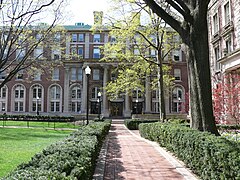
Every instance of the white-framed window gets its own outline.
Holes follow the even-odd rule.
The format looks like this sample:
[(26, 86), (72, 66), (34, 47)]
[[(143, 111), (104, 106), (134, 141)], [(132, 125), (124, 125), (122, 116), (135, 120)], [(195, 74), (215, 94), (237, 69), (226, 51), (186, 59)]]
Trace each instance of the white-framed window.
[(37, 47), (34, 51), (34, 57), (37, 58), (42, 58), (43, 56), (43, 47)]
[(81, 91), (80, 87), (75, 86), (75, 88), (74, 86), (71, 90), (71, 112), (80, 112), (81, 108)]
[(215, 46), (217, 47), (214, 47), (214, 55), (215, 63), (214, 61), (215, 69), (216, 70), (220, 70), (221, 68), (220, 63), (218, 61), (220, 58), (220, 51), (219, 46)]
[(181, 81), (181, 69), (174, 69), (174, 76), (176, 81)]
[(59, 60), (61, 55), (61, 50), (59, 49), (52, 49), (52, 59), (55, 60)]
[(183, 103), (184, 101), (183, 89), (180, 87), (175, 87), (172, 92), (172, 112), (179, 113), (184, 111)]
[(16, 87), (15, 85), (14, 94), (14, 111), (17, 112), (23, 112), (24, 110), (24, 103), (25, 91), (23, 86), (21, 85), (17, 85)]
[(93, 41), (94, 42), (100, 42), (101, 41), (100, 37), (101, 38), (100, 34), (94, 34)]
[(215, 33), (219, 32), (219, 20), (218, 13), (215, 13), (213, 16), (213, 34), (217, 34)]
[(172, 56), (173, 60), (177, 62), (182, 61), (181, 54), (181, 50), (180, 49), (176, 49), (172, 51)]
[(231, 19), (230, 14), (230, 5), (229, 0), (224, 6), (224, 17), (225, 25), (229, 24)]
[(80, 42), (84, 42), (85, 40), (84, 35), (85, 34), (82, 33), (78, 34), (78, 41)]
[(24, 72), (25, 71), (21, 70), (16, 74), (16, 80), (23, 80)]
[(78, 46), (78, 55), (81, 57), (83, 57), (84, 50), (82, 46)]
[(94, 47), (93, 52), (93, 58), (95, 59), (99, 59), (100, 57), (100, 48), (98, 47)]
[(42, 104), (43, 90), (41, 86), (39, 85), (34, 85), (32, 88), (32, 111), (35, 112), (41, 112), (42, 110)]
[(100, 80), (100, 70), (98, 69), (93, 69), (93, 80)]
[(55, 85), (51, 87), (50, 90), (50, 112), (60, 112), (61, 110), (61, 90), (59, 86), (57, 85)]
[(92, 97), (93, 99), (97, 99), (98, 97), (98, 92), (101, 92), (99, 87), (93, 87), (92, 90)]
[(52, 74), (52, 80), (59, 80), (60, 79), (59, 72), (59, 68), (54, 68)]
[(72, 42), (77, 42), (77, 34), (73, 33), (75, 34), (72, 34)]
[(71, 80), (75, 81), (76, 79), (77, 81), (77, 69), (75, 68), (71, 68)]
[(82, 68), (81, 67), (77, 69), (77, 79), (80, 81), (82, 81)]
[(16, 59), (20, 61), (23, 59), (26, 53), (26, 50), (24, 49), (17, 49), (16, 52)]
[(5, 86), (1, 88), (0, 91), (0, 112), (5, 112), (6, 111), (7, 97), (7, 90), (6, 86)]

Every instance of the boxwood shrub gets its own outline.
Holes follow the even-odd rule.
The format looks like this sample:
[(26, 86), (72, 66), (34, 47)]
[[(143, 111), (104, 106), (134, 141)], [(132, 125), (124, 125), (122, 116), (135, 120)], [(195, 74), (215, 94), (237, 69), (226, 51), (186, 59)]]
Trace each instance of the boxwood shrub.
[(63, 140), (49, 146), (41, 152), (32, 157), (32, 158), (29, 162), (19, 165), (16, 170), (12, 172), (7, 176), (2, 179), (7, 180), (31, 180), (35, 179), (42, 180), (49, 179), (54, 180), (83, 179), (92, 179), (93, 174), (97, 157), (99, 152), (101, 148), (102, 143), (109, 130), (110, 126), (110, 121), (106, 122), (98, 122), (90, 124), (87, 126), (83, 126), (77, 131), (72, 133), (70, 136)]
[(150, 140), (158, 142), (161, 146), (172, 152), (197, 174), (201, 179), (208, 180), (221, 180), (230, 179), (228, 180), (240, 179), (240, 144), (236, 142), (230, 141), (222, 137), (217, 137), (206, 132), (201, 132), (197, 130), (191, 129), (185, 126), (181, 126), (176, 124), (160, 123), (150, 123), (146, 124), (139, 124), (140, 135)]
[(124, 123), (127, 128), (131, 130), (138, 130), (138, 128), (139, 124), (144, 123), (150, 123), (159, 121), (157, 120), (151, 120), (137, 119), (128, 119), (124, 120)]

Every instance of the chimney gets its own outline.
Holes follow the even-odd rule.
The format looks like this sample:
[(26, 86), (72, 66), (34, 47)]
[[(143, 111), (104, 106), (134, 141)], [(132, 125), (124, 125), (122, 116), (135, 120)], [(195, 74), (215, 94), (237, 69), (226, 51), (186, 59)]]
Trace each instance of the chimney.
[(95, 11), (93, 12), (94, 16), (94, 25), (99, 24), (97, 25), (102, 25), (103, 13), (103, 11)]

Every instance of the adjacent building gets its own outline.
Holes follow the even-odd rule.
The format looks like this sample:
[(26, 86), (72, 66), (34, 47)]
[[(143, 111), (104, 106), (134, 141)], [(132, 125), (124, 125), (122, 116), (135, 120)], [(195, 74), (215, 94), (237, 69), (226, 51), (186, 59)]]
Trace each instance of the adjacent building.
[[(37, 48), (34, 55), (39, 55), (49, 62), (56, 60), (61, 60), (61, 63), (46, 67), (45, 71), (40, 72), (36, 71), (31, 80), (26, 80), (28, 75), (23, 71), (19, 72), (18, 75), (5, 85), (0, 91), (0, 112), (11, 114), (36, 114), (36, 112), (42, 115), (74, 115), (85, 116), (87, 109), (87, 93), (89, 93), (89, 112), (91, 115), (100, 113), (104, 117), (115, 117), (115, 116), (127, 118), (134, 114), (148, 114), (152, 115), (154, 114), (158, 115), (159, 110), (158, 105), (158, 92), (150, 89), (150, 83), (151, 79), (146, 79), (144, 96), (135, 89), (132, 97), (125, 95), (118, 99), (114, 100), (109, 99), (104, 88), (108, 82), (117, 77), (111, 70), (117, 64), (113, 64), (100, 61), (103, 56), (101, 53), (100, 47), (111, 40), (108, 30), (97, 32), (93, 32), (90, 25), (86, 25), (83, 23), (77, 23), (74, 25), (68, 25), (64, 26), (65, 31), (63, 35), (59, 33), (58, 38), (64, 38), (63, 49), (54, 49), (54, 47), (42, 48)], [(166, 106), (167, 114), (185, 114), (187, 110), (188, 83), (186, 59), (183, 52), (180, 48), (173, 51), (169, 57), (171, 60), (172, 74), (175, 78), (174, 84), (166, 98)], [(91, 69), (91, 74), (89, 77), (89, 88), (87, 88), (87, 77), (84, 71), (88, 65)], [(101, 23), (101, 17), (99, 20), (99, 12), (94, 12), (95, 22)], [(101, 92), (101, 98), (97, 97), (99, 92)], [(0, 81), (4, 79), (2, 73)], [(43, 53), (47, 51), (51, 53)]]
[[(210, 58), (212, 74), (213, 87), (213, 91), (215, 102), (215, 114), (221, 123), (229, 123), (231, 122), (236, 123), (236, 120), (240, 118), (240, 106), (239, 108), (240, 101), (239, 97), (240, 89), (238, 88), (240, 81), (239, 74), (240, 76), (240, 10), (240, 2), (232, 0), (211, 0), (209, 6), (209, 28)], [(222, 114), (221, 116), (216, 114)]]

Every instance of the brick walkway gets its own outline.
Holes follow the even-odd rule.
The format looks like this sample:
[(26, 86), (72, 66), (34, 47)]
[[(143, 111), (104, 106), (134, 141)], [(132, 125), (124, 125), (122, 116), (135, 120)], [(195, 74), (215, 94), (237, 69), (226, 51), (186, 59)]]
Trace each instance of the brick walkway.
[(155, 143), (144, 139), (137, 135), (137, 134), (130, 131), (123, 125), (123, 121), (119, 121), (113, 120), (111, 128), (109, 133), (108, 142), (106, 146), (106, 156), (104, 159), (104, 163), (102, 163), (101, 168), (103, 174), (102, 178), (95, 178), (93, 179), (116, 180), (126, 179), (131, 180), (178, 180), (187, 179), (192, 180), (196, 179), (189, 171), (185, 169), (181, 163), (177, 162), (174, 158), (161, 148)]

